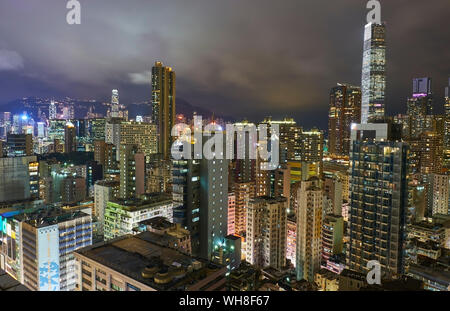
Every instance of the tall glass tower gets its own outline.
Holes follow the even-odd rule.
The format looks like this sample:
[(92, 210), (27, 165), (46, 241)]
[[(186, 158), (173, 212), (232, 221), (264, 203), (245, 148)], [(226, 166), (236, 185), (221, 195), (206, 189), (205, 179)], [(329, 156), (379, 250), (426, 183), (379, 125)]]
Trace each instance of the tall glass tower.
[(370, 23), (365, 26), (363, 57), (361, 89), (362, 93), (361, 118), (361, 123), (366, 124), (378, 119), (383, 118), (385, 113), (385, 100), (386, 78), (386, 27), (384, 23), (380, 24)]

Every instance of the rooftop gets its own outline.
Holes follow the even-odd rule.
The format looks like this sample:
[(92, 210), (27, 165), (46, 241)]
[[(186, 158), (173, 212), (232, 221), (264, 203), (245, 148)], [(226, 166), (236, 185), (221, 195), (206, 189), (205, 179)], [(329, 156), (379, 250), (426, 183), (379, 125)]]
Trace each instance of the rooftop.
[[(117, 238), (106, 243), (104, 242), (90, 246), (75, 252), (97, 262), (131, 278), (157, 290), (172, 290), (183, 289), (197, 280), (202, 279), (211, 273), (224, 268), (223, 266), (214, 264), (202, 259), (192, 257), (173, 249), (156, 244), (154, 240), (154, 235), (150, 232), (144, 232), (137, 235), (129, 235)], [(163, 282), (156, 283), (154, 279), (160, 274), (168, 273), (174, 276)], [(145, 270), (149, 277), (144, 277)]]

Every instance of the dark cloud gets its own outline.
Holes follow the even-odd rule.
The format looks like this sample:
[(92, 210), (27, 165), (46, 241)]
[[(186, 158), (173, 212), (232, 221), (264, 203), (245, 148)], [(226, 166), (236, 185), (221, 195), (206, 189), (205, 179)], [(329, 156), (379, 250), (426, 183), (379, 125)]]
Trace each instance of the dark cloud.
[[(61, 94), (82, 98), (89, 97), (108, 100), (112, 88), (118, 88), (124, 102), (148, 100), (150, 95), (149, 74), (153, 61), (160, 60), (175, 69), (178, 79), (177, 94), (192, 103), (225, 114), (256, 119), (269, 115), (276, 117), (291, 116), (307, 127), (315, 125), (326, 127), (329, 89), (339, 81), (360, 85), (363, 30), (366, 15), (365, 0), (280, 0), (170, 0), (82, 0), (82, 24), (74, 26), (66, 25), (66, 0), (29, 1), (25, 0), (0, 0), (0, 70), (3, 64), (10, 64), (16, 70), (0, 73), (0, 102), (23, 96)], [(382, 2), (382, 15), (388, 26), (388, 113), (397, 113), (405, 110), (405, 100), (411, 91), (411, 79), (420, 76), (433, 76), (437, 110), (441, 111), (443, 91), (450, 73), (450, 65), (448, 16), (450, 12), (450, 2), (446, 0), (398, 0)]]

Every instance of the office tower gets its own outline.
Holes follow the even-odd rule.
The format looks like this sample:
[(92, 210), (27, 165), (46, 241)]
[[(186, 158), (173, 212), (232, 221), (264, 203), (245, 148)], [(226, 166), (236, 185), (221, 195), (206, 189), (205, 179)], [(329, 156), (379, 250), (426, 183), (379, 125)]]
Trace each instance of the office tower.
[(64, 138), (64, 149), (65, 153), (69, 153), (76, 152), (77, 150), (76, 133), (76, 129), (72, 122), (68, 122), (65, 127)]
[(95, 245), (76, 252), (75, 257), (77, 261), (78, 281), (77, 291), (173, 291), (181, 290), (186, 291), (197, 291), (202, 290), (211, 291), (224, 289), (227, 266), (217, 265), (209, 261), (190, 256), (168, 247), (160, 241), (149, 241), (148, 237), (152, 232), (144, 232), (133, 236), (126, 236), (104, 244)]
[(136, 144), (140, 153), (142, 153), (146, 156), (148, 164), (150, 156), (157, 153), (157, 142), (156, 127), (154, 124), (134, 122), (120, 122), (120, 145), (131, 144)]
[(74, 107), (72, 106), (64, 106), (63, 108), (62, 119), (67, 120), (73, 120), (75, 117)]
[(386, 78), (386, 28), (385, 24), (380, 24), (370, 23), (365, 26), (363, 56), (361, 89), (362, 93), (361, 116), (361, 123), (365, 124), (384, 117), (385, 113), (385, 100)]
[(76, 203), (85, 200), (86, 196), (86, 178), (80, 177), (68, 176), (62, 180), (61, 185), (61, 195), (62, 203), (68, 204), (72, 203)]
[(354, 123), (361, 123), (361, 87), (338, 83), (336, 87), (332, 88), (330, 94), (330, 101), (328, 131), (328, 152), (333, 156), (343, 157), (348, 157), (350, 152), (350, 139), (351, 125)]
[(342, 215), (343, 195), (343, 184), (339, 175), (335, 174), (331, 174), (327, 173), (329, 174), (325, 174), (324, 181), (324, 193), (326, 197), (325, 210), (326, 214)]
[(115, 181), (101, 180), (103, 181), (97, 181), (94, 186), (94, 198), (96, 213), (98, 220), (98, 231), (99, 235), (104, 235), (104, 223), (105, 219), (104, 217), (106, 208), (109, 201), (111, 201), (119, 196), (120, 184), (119, 182)]
[(105, 178), (109, 178), (113, 175), (118, 172), (117, 157), (117, 151), (116, 146), (112, 144), (108, 144), (103, 140), (95, 140), (94, 145), (94, 160), (98, 163), (103, 166), (103, 175)]
[(432, 115), (433, 109), (432, 105), (433, 101), (431, 85), (431, 78), (417, 78), (413, 80), (413, 92), (412, 97), (408, 98), (407, 105), (407, 114), (410, 120), (410, 137), (416, 138), (425, 131), (426, 131), (428, 127), (427, 116)]
[(75, 291), (76, 282), (75, 263), (73, 251), (92, 244), (92, 217), (82, 212), (69, 212), (55, 208), (46, 207), (36, 211), (15, 216), (10, 220), (11, 230), (10, 236), (15, 245), (15, 251), (9, 259), (14, 261), (14, 271), (10, 272), (15, 278), (30, 289), (36, 291)]
[(449, 175), (433, 174), (429, 174), (428, 178), (427, 197), (427, 210), (426, 217), (431, 217), (437, 214), (450, 215), (449, 200), (449, 190), (450, 182)]
[(145, 193), (145, 157), (143, 153), (139, 153), (137, 145), (121, 145), (120, 148), (120, 197), (124, 199), (128, 198), (132, 198), (138, 195)]
[(445, 132), (444, 150), (445, 154), (444, 159), (444, 164), (446, 168), (450, 168), (450, 78), (449, 79), (449, 85), (445, 89), (445, 101), (444, 105), (445, 115), (445, 127), (444, 134)]
[(246, 261), (255, 266), (261, 268), (265, 268), (269, 267), (279, 270), (286, 266), (286, 243), (287, 239), (286, 235), (287, 217), (287, 202), (285, 198), (281, 197), (276, 198), (264, 197), (259, 197), (250, 200), (247, 210)]
[(30, 163), (35, 163), (38, 159), (34, 156), (29, 156), (25, 157), (5, 158), (0, 158), (0, 202), (15, 201), (28, 199), (31, 195), (30, 186)]
[(105, 140), (106, 119), (102, 118), (99, 118), (95, 119), (89, 119), (88, 122), (88, 126), (89, 136), (92, 141), (97, 140)]
[(49, 105), (49, 120), (51, 120), (58, 119), (57, 114), (57, 107), (55, 102), (53, 101), (51, 101)]
[(172, 213), (173, 205), (171, 197), (166, 194), (161, 194), (157, 193), (155, 194), (142, 195), (137, 198), (127, 199), (111, 199), (107, 203), (104, 216), (104, 239), (107, 240), (113, 239), (128, 234), (132, 234), (134, 229), (139, 227), (139, 223), (145, 220), (160, 216), (172, 221)]
[(9, 157), (15, 157), (30, 156), (33, 154), (33, 150), (32, 135), (30, 134), (7, 134), (7, 148)]
[(164, 159), (168, 160), (171, 156), (171, 147), (173, 140), (171, 134), (172, 127), (175, 125), (176, 103), (175, 105), (176, 93), (176, 76), (172, 68), (164, 66), (162, 62), (156, 62), (152, 68), (152, 123), (157, 126), (158, 148), (158, 153), (162, 154)]
[[(350, 269), (362, 272), (367, 272), (367, 263), (372, 260), (377, 260), (381, 265), (382, 272), (389, 276), (404, 273), (404, 255), (405, 229), (407, 218), (408, 204), (408, 147), (405, 143), (397, 142), (391, 139), (386, 131), (372, 130), (367, 133), (363, 130), (359, 133), (352, 134), (353, 138), (360, 135), (359, 139), (354, 138), (352, 146), (350, 190), (351, 194), (349, 222), (349, 242), (347, 248), (347, 264)], [(369, 125), (375, 128), (375, 124)]]
[(342, 254), (343, 250), (344, 226), (344, 221), (342, 216), (329, 214), (330, 215), (326, 215), (323, 221), (322, 234), (322, 263), (327, 263), (330, 257)]
[(324, 204), (323, 200), (324, 196), (320, 181), (317, 177), (313, 177), (305, 181), (301, 181), (301, 186), (297, 193), (298, 199), (297, 224), (297, 243), (296, 264), (297, 280), (299, 281), (303, 279), (312, 282), (314, 281), (314, 275), (320, 268), (322, 245), (322, 229), (324, 214)]
[(111, 106), (111, 110), (110, 117), (114, 118), (118, 118), (119, 116), (119, 94), (118, 90), (112, 90)]

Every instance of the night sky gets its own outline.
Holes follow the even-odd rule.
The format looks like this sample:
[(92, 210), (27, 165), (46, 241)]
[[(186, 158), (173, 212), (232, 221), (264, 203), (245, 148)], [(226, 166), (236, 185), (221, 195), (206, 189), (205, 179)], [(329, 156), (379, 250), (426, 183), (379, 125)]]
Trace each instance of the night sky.
[[(155, 60), (161, 60), (177, 72), (177, 95), (194, 105), (210, 109), (219, 113), (257, 121), (268, 115), (275, 117), (293, 116), (299, 124), (308, 128), (314, 125), (326, 128), (330, 88), (341, 82), (360, 85), (364, 26), (367, 12), (365, 0), (115, 0), (80, 0), (82, 7), (81, 25), (67, 25), (66, 20), (66, 0), (0, 0), (0, 104), (26, 96), (68, 96), (76, 98), (91, 98), (108, 101), (113, 88), (119, 89), (121, 100), (124, 104), (150, 100), (150, 70)], [(387, 114), (406, 112), (406, 98), (411, 92), (413, 77), (433, 77), (436, 112), (442, 112), (444, 91), (450, 72), (450, 0), (386, 0), (382, 2), (382, 20), (387, 22), (388, 66)]]

